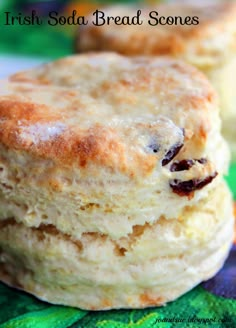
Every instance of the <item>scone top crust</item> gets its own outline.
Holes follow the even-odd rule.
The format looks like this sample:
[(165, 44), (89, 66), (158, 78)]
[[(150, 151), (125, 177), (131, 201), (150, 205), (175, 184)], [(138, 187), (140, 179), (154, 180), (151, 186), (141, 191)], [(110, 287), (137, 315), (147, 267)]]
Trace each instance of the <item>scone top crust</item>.
[(129, 58), (109, 53), (72, 56), (43, 66), (33, 70), (16, 74), (1, 84), (0, 109), (0, 145), (12, 150), (25, 152), (34, 158), (48, 159), (58, 166), (68, 167), (75, 166), (95, 176), (101, 168), (133, 177), (151, 175), (157, 168), (168, 164), (169, 159), (178, 148), (182, 148), (178, 155), (182, 158), (198, 159), (202, 157), (211, 155), (212, 149), (214, 150), (212, 136), (220, 137), (216, 96), (203, 74), (183, 63), (168, 58)]
[[(236, 3), (233, 1), (201, 1), (177, 2), (152, 6), (137, 7), (133, 6), (113, 6), (102, 9), (106, 14), (106, 16), (136, 16), (138, 8), (142, 10), (142, 16), (144, 23), (141, 25), (116, 25), (110, 22), (110, 25), (94, 26), (91, 22), (95, 17), (89, 19), (90, 24), (80, 28), (77, 43), (77, 47), (78, 51), (115, 51), (121, 54), (130, 55), (168, 55), (177, 57), (185, 60), (199, 67), (207, 69), (209, 67), (221, 65), (227, 58), (235, 56), (236, 50)], [(199, 17), (199, 25), (160, 25), (152, 26), (148, 24), (150, 11), (158, 11), (158, 19), (162, 16), (166, 17), (170, 16), (191, 17), (195, 16)], [(153, 25), (155, 21), (151, 19)]]

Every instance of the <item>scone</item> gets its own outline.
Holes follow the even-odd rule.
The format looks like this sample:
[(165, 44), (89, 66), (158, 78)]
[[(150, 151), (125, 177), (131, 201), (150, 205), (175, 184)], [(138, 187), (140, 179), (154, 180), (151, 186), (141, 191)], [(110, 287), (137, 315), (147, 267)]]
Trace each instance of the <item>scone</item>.
[[(221, 115), (223, 122), (223, 134), (229, 143), (232, 153), (232, 160), (236, 161), (236, 90), (235, 86), (236, 64), (236, 1), (216, 1), (192, 1), (186, 2), (180, 1), (176, 3), (164, 4), (153, 6), (140, 7), (116, 6), (103, 9), (105, 16), (132, 16), (136, 14), (138, 9), (142, 10), (141, 18), (143, 21), (143, 25), (116, 25), (111, 22), (102, 26), (95, 26), (91, 23), (95, 16), (89, 18), (90, 25), (81, 27), (79, 31), (76, 46), (79, 52), (84, 51), (99, 50), (113, 51), (130, 56), (139, 55), (167, 55), (184, 60), (202, 70), (208, 77), (219, 94), (220, 100)], [(190, 21), (196, 25), (181, 25), (178, 17), (182, 17), (182, 24), (187, 16), (199, 18), (199, 24)], [(167, 20), (161, 19), (161, 16), (168, 17), (168, 16), (177, 17), (177, 25), (170, 25), (166, 24)], [(158, 18), (158, 25), (151, 26), (157, 23), (155, 19), (149, 17), (149, 13), (153, 11), (158, 12), (158, 16), (153, 13), (152, 17)], [(160, 25), (160, 22), (164, 23), (167, 25)], [(152, 25), (148, 24), (149, 19)]]
[(10, 285), (26, 291), (48, 302), (93, 310), (117, 308), (141, 308), (164, 304), (175, 299), (201, 282), (213, 276), (222, 266), (230, 248), (233, 237), (233, 212), (231, 195), (223, 179), (223, 174), (227, 171), (229, 160), (228, 148), (221, 135), (217, 98), (209, 83), (202, 73), (180, 61), (164, 58), (128, 58), (114, 54), (104, 53), (68, 57), (27, 72), (17, 74), (1, 84), (0, 111), (0, 279)]

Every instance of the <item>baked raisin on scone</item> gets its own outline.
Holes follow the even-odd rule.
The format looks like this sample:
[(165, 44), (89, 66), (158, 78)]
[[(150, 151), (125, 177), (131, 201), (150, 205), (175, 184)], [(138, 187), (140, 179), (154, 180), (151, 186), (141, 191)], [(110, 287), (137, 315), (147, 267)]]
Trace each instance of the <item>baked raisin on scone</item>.
[(220, 122), (216, 95), (204, 75), (196, 69), (176, 60), (165, 58), (127, 58), (115, 54), (103, 53), (69, 57), (11, 77), (1, 83), (0, 112), (0, 279), (11, 286), (24, 290), (48, 302), (93, 310), (117, 308), (141, 308), (160, 305), (175, 299), (201, 282), (213, 276), (222, 266), (230, 248), (233, 237), (233, 213), (231, 195), (223, 178), (229, 163), (229, 150), (220, 133)]
[[(202, 1), (197, 1), (182, 1), (166, 4), (157, 4), (154, 6), (145, 6), (141, 7), (129, 6), (115, 6), (102, 9), (105, 13), (105, 17), (112, 16), (133, 16), (137, 14), (137, 10), (140, 8), (142, 13), (140, 17), (143, 21), (143, 25), (116, 25), (111, 21), (109, 25), (97, 26), (93, 25), (94, 16), (89, 18), (90, 25), (82, 26), (79, 30), (76, 45), (78, 51), (104, 50), (109, 51), (115, 51), (119, 53), (131, 56), (140, 55), (166, 55), (181, 59), (195, 66), (204, 72), (208, 77), (219, 94), (220, 98), (220, 113), (223, 123), (223, 134), (229, 143), (232, 153), (232, 160), (236, 162), (236, 89), (235, 85), (236, 65), (236, 1)], [(198, 19), (199, 24), (196, 23)]]

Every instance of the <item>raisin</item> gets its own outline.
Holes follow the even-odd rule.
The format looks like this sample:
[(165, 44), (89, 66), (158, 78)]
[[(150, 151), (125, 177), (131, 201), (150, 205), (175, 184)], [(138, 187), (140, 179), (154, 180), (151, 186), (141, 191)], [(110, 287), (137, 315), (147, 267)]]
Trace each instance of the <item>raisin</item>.
[(173, 192), (179, 195), (180, 196), (188, 196), (193, 192), (197, 190), (199, 190), (206, 186), (207, 184), (211, 183), (213, 179), (217, 176), (218, 173), (216, 172), (211, 175), (207, 177), (204, 179), (194, 179), (187, 181), (182, 181), (177, 179), (170, 181), (170, 187), (172, 188)]
[(200, 164), (204, 164), (207, 163), (207, 159), (206, 158), (202, 158), (198, 160), (197, 160)]
[(162, 161), (162, 166), (166, 166), (179, 152), (183, 146), (183, 144), (180, 144), (178, 143), (176, 144), (170, 148), (170, 149), (166, 154)]
[(175, 162), (171, 165), (170, 170), (172, 172), (176, 172), (181, 171), (188, 170), (194, 165), (194, 161), (192, 160), (181, 160), (183, 161)]
[(181, 171), (188, 170), (197, 162), (201, 164), (205, 164), (207, 161), (207, 159), (203, 158), (199, 159), (191, 160), (184, 160), (176, 162), (175, 162), (171, 165), (170, 170), (172, 172), (177, 172)]

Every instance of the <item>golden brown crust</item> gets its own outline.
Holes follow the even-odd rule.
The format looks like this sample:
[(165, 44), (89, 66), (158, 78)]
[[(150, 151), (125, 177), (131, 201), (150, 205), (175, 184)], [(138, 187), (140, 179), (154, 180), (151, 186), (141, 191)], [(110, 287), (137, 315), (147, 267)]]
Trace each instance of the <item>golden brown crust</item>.
[(140, 300), (141, 308), (155, 306), (160, 306), (164, 304), (165, 304), (166, 301), (164, 297), (152, 297), (148, 293), (144, 294), (141, 294), (140, 296)]
[[(143, 6), (142, 11), (143, 25), (130, 26), (124, 25), (116, 25), (110, 22), (110, 25), (98, 26), (91, 24), (81, 27), (78, 33), (77, 46), (78, 52), (85, 51), (115, 51), (121, 54), (130, 55), (169, 55), (184, 58), (196, 64), (203, 65), (210, 65), (215, 61), (219, 62), (227, 54), (234, 55), (236, 50), (236, 25), (235, 21), (236, 11), (236, 3), (231, 1), (195, 1), (195, 3), (180, 3), (160, 4), (155, 6)], [(194, 16), (199, 17), (199, 25), (160, 25), (152, 26), (148, 24), (149, 16), (150, 11), (158, 11), (158, 18), (162, 16), (166, 17), (171, 16), (175, 17), (179, 16), (184, 17), (188, 16), (192, 17)], [(107, 15), (116, 16), (134, 16), (140, 8), (132, 6), (113, 6), (103, 9)], [(90, 16), (89, 23), (95, 18)], [(153, 25), (155, 20), (151, 20)]]
[[(31, 71), (17, 74), (3, 85), (0, 100), (0, 143), (11, 149), (27, 152), (34, 156), (51, 160), (59, 165), (73, 165), (84, 168), (92, 164), (96, 166), (105, 167), (112, 171), (119, 171), (131, 176), (150, 174), (172, 145), (182, 142), (181, 131), (185, 130), (185, 145), (182, 151), (190, 151), (193, 147), (194, 157), (198, 158), (198, 153), (203, 152), (207, 142), (207, 138), (214, 125), (211, 115), (215, 118), (216, 112), (216, 103), (215, 94), (207, 80), (200, 72), (178, 61), (165, 58), (160, 59), (142, 58), (129, 59), (113, 54), (90, 54), (71, 57), (52, 63)], [(159, 141), (159, 152), (155, 153), (148, 146), (154, 139)]]

